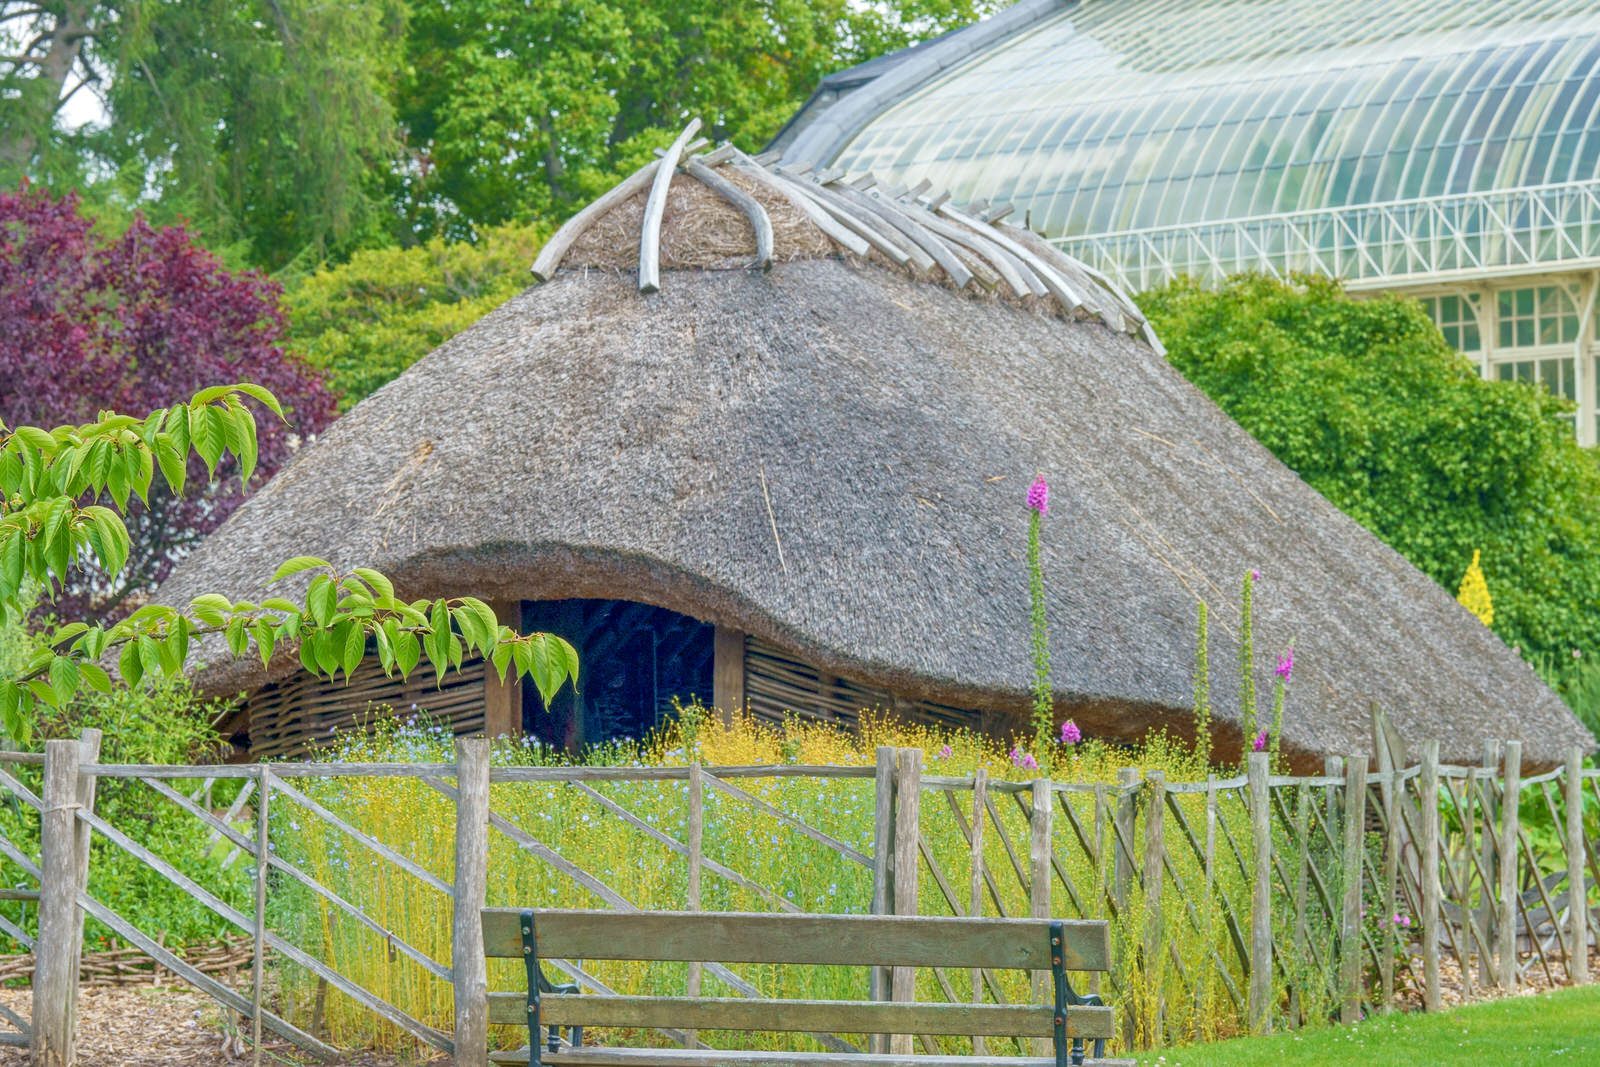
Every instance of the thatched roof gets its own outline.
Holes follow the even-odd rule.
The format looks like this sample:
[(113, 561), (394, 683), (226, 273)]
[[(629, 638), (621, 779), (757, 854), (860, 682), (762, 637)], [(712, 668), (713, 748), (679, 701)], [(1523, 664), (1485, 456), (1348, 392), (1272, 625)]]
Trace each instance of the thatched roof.
[[(610, 597), (644, 601), (756, 634), (831, 672), (920, 699), (1026, 717), (1030, 663), (1024, 493), (1036, 471), (1053, 482), (1043, 548), (1058, 702), (1090, 734), (1124, 737), (1189, 722), (1197, 601), (1212, 605), (1213, 696), (1224, 727), (1236, 717), (1237, 601), (1242, 574), (1256, 567), (1260, 687), (1269, 689), (1272, 652), (1296, 650), (1285, 740), (1303, 763), (1322, 753), (1370, 752), (1369, 709), (1381, 704), (1408, 741), (1439, 737), (1446, 759), (1477, 760), (1481, 737), (1520, 738), (1533, 764), (1554, 762), (1589, 736), (1531, 670), (1450, 596), (1304, 484), (1170, 367), (1125, 299), (1017, 228), (930, 209), (912, 193), (879, 197), (769, 170), (724, 151), (709, 156), (715, 173), (762, 205), (773, 229), (770, 270), (750, 269), (758, 244), (744, 210), (681, 170), (666, 188), (659, 291), (641, 294), (640, 235), (651, 214), (648, 171), (559, 237), (537, 266), (549, 279), (514, 298), (356, 406), (249, 500), (178, 569), (159, 597), (177, 603), (203, 591), (252, 596), (282, 558), (307, 553), (383, 569), (411, 596), (469, 593), (506, 598)], [(851, 216), (886, 242), (939, 238), (977, 276), (967, 281), (840, 247)], [(212, 661), (205, 684), (230, 691), (267, 680), (257, 659)], [(930, 218), (946, 229), (896, 230)]]

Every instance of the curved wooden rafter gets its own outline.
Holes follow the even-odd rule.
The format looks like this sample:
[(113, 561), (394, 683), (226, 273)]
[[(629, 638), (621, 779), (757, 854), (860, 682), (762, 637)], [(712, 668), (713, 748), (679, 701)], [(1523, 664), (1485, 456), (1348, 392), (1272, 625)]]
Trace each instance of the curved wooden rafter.
[[(946, 193), (933, 194), (926, 179), (910, 189), (880, 185), (870, 176), (848, 177), (838, 170), (817, 172), (784, 168), (772, 157), (751, 157), (727, 143), (706, 152), (699, 119), (692, 120), (666, 149), (575, 215), (544, 245), (531, 271), (541, 282), (552, 278), (570, 249), (608, 211), (646, 191), (639, 247), (639, 289), (646, 294), (659, 289), (661, 230), (672, 176), (679, 171), (702, 184), (746, 218), (756, 239), (752, 269), (769, 270), (776, 254), (774, 222), (761, 199), (747, 190), (751, 184), (786, 201), (840, 249), (862, 258), (874, 253), (921, 276), (941, 274), (961, 290), (976, 282), (987, 290), (1051, 301), (1065, 314), (1097, 318), (1113, 329), (1138, 336), (1159, 350), (1159, 343), (1133, 301), (1102, 273), (1066, 256), (1023, 225), (1008, 220), (1014, 207), (977, 201), (958, 209)], [(719, 171), (724, 166), (736, 169), (745, 179), (743, 187)]]

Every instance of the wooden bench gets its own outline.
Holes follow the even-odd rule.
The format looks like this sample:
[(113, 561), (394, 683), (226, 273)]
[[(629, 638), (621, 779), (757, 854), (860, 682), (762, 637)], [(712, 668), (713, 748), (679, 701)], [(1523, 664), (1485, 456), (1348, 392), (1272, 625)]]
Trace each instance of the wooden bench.
[[(608, 1067), (756, 1067), (867, 1064), (879, 1067), (1045, 1067), (1129, 1061), (1084, 1060), (1084, 1041), (1093, 1041), (1097, 1058), (1116, 1029), (1112, 1011), (1094, 996), (1077, 996), (1066, 972), (1108, 970), (1109, 936), (1105, 922), (782, 914), (485, 909), (481, 915), (487, 957), (524, 959), (528, 983), (525, 992), (489, 993), (488, 1022), (528, 1026), (528, 1049), (490, 1054), (493, 1062)], [(903, 967), (1014, 969), (1049, 972), (1053, 977), (1053, 1005), (791, 1000), (786, 999), (580, 995), (576, 986), (553, 986), (543, 974), (540, 959), (659, 961)], [(582, 1046), (584, 1026), (693, 1030), (809, 1032), (815, 1034), (973, 1035), (1049, 1039), (1054, 1053), (1049, 1057), (918, 1055), (857, 1052), (774, 1052)], [(566, 1043), (557, 1039), (559, 1027), (571, 1027)]]

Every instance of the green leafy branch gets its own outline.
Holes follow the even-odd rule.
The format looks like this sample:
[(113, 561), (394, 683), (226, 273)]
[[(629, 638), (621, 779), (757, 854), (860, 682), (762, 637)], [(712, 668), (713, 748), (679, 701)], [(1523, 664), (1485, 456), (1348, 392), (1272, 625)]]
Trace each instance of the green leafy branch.
[[(85, 687), (105, 693), (113, 687), (108, 662), (129, 686), (156, 674), (174, 676), (183, 672), (196, 639), (219, 638), (237, 659), (254, 650), (265, 666), (280, 649), (297, 646), (305, 670), (334, 681), (342, 671), (347, 681), (374, 649), (384, 673), (408, 677), (425, 658), (439, 680), (473, 654), (481, 655), (504, 680), (509, 669), (532, 680), (547, 704), (578, 672), (577, 654), (569, 643), (551, 634), (521, 634), (499, 623), (491, 607), (472, 597), (400, 600), (387, 576), (363, 566), (342, 574), (326, 560), (300, 555), (279, 566), (269, 585), (310, 574), (302, 597), (272, 596), (258, 603), (208, 593), (194, 598), (185, 609), (151, 604), (108, 626), (73, 621), (55, 629), (15, 677), (0, 679), (0, 724), (10, 737), (25, 738), (39, 705), (59, 709)], [(89, 557), (114, 576), (128, 559), (129, 537), (122, 517), (132, 495), (145, 501), (157, 470), (174, 493), (182, 492), (190, 450), (201, 457), (212, 477), (225, 455), (235, 456), (246, 480), (255, 466), (257, 424), (243, 397), (255, 399), (282, 417), (276, 398), (259, 386), (245, 384), (204, 390), (189, 403), (153, 412), (143, 420), (107, 413), (95, 423), (46, 431), (27, 426), (0, 430), (0, 614), (19, 610), (24, 580), (52, 589)], [(113, 507), (95, 502), (108, 495)]]

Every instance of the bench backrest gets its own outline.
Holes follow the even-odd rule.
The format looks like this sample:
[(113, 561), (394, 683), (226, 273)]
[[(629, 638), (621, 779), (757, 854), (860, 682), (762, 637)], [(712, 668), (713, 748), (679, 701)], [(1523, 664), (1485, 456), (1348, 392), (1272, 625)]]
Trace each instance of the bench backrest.
[[(550, 958), (739, 963), (1052, 969), (1051, 920), (885, 916), (680, 912), (618, 912), (551, 909), (535, 911), (539, 956)], [(1067, 971), (1106, 971), (1111, 963), (1107, 923), (1092, 921), (1063, 921), (1063, 965)], [(523, 958), (520, 909), (484, 909), (482, 922), (487, 956)]]
[[(742, 913), (484, 909), (482, 919), (486, 956), (526, 960), (523, 914), (533, 915), (538, 958), (549, 959), (1007, 969), (1059, 972), (1064, 987), (1066, 971), (1106, 971), (1110, 967), (1109, 924), (1096, 921)], [(875, 1002), (632, 996), (583, 996), (548, 993), (540, 999), (543, 1024), (720, 1030), (1040, 1037), (1105, 1039), (1115, 1032), (1111, 1007), (1073, 1005), (1060, 1023), (1054, 1005)], [(528, 1021), (526, 993), (491, 993), (489, 1000), (489, 1022), (512, 1024)]]

